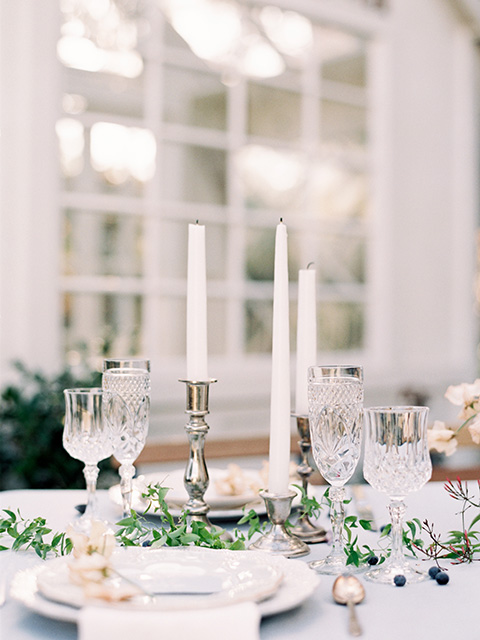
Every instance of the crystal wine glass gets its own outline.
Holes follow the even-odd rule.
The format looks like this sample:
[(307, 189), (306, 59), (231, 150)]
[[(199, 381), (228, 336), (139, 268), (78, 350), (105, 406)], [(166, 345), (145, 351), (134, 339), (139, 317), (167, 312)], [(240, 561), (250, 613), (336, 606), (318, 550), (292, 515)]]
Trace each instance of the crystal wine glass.
[(428, 449), (427, 430), (428, 407), (412, 407), (394, 406), (392, 407), (374, 407), (365, 410), (365, 442), (364, 477), (373, 488), (388, 495), (390, 500), (389, 509), (392, 524), (391, 533), (391, 554), (384, 563), (366, 573), (365, 578), (376, 582), (393, 584), (395, 575), (403, 575), (408, 582), (418, 582), (427, 578), (429, 574), (416, 569), (408, 563), (403, 552), (403, 520), (405, 509), (404, 499), (407, 494), (420, 489), (431, 478), (432, 466)]
[(112, 455), (113, 451), (113, 442), (109, 431), (104, 424), (102, 409), (102, 389), (97, 388), (64, 389), (65, 404), (66, 408), (63, 435), (63, 446), (71, 456), (85, 463), (84, 472), (87, 490), (87, 505), (84, 513), (75, 523), (75, 528), (86, 533), (90, 531), (92, 520), (96, 519), (96, 485), (99, 472), (98, 462)]
[(361, 452), (363, 391), (363, 369), (359, 366), (334, 365), (309, 367), (308, 385), (309, 420), (313, 455), (316, 464), (323, 477), (329, 484), (329, 497), (331, 501), (332, 551), (323, 559), (309, 563), (311, 567), (319, 573), (334, 575), (342, 573), (346, 570), (346, 555), (344, 551), (343, 536), (345, 485), (355, 471)]
[(104, 370), (102, 380), (102, 384), (104, 396), (104, 411), (105, 419), (112, 434), (114, 447), (113, 454), (120, 464), (119, 470), (123, 512), (124, 518), (131, 514), (132, 501), (133, 478), (135, 474), (134, 462), (144, 447), (148, 431), (149, 421), (150, 393), (150, 364), (148, 360), (131, 360), (110, 359), (104, 361)]

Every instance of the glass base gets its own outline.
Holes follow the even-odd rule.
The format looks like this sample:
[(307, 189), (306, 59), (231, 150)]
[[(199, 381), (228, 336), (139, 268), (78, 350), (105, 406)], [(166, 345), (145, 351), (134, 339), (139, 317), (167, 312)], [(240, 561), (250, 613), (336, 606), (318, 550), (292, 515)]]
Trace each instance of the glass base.
[(346, 564), (346, 554), (341, 555), (327, 555), (324, 559), (315, 561), (309, 563), (309, 567), (317, 572), (317, 573), (327, 575), (335, 575), (359, 573), (365, 571), (366, 567), (365, 565), (356, 566), (355, 564)]
[(370, 581), (378, 583), (395, 585), (394, 580), (395, 576), (402, 575), (406, 578), (406, 584), (411, 584), (421, 582), (430, 578), (427, 572), (417, 569), (414, 565), (407, 562), (401, 563), (391, 563), (387, 560), (385, 563), (366, 572), (364, 578)]

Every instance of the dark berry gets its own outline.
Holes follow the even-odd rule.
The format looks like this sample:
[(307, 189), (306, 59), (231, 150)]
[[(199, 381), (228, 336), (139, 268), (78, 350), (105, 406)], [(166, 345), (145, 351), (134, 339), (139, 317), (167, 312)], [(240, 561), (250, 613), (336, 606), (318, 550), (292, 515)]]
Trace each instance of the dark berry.
[(394, 578), (394, 584), (399, 587), (404, 586), (406, 582), (406, 579), (404, 575), (396, 575)]
[(436, 566), (432, 566), (429, 570), (429, 576), (433, 579), (435, 579), (438, 573), (441, 571), (440, 568)]
[(439, 571), (436, 575), (436, 577), (435, 578), (438, 584), (443, 585), (447, 584), (449, 581), (449, 575), (443, 571)]
[(378, 562), (378, 557), (375, 555), (373, 555), (369, 557), (367, 561), (369, 565), (376, 565)]
[(148, 547), (152, 545), (152, 541), (150, 540), (145, 540), (142, 542), (142, 546), (144, 547)]

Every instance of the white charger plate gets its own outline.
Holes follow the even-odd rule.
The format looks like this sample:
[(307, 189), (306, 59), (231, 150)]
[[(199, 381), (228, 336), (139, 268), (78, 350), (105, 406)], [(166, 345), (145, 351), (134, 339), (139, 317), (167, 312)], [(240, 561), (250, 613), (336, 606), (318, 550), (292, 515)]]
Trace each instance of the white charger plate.
[[(225, 556), (233, 554), (238, 563), (236, 571), (244, 566), (251, 567), (253, 563), (259, 562), (275, 569), (283, 575), (283, 579), (272, 595), (260, 601), (258, 605), (261, 615), (265, 617), (289, 610), (298, 606), (313, 594), (320, 581), (319, 576), (300, 560), (288, 559), (281, 556), (272, 556), (259, 551), (242, 551), (214, 550), (188, 547), (183, 549), (166, 549), (166, 553), (173, 551), (195, 551), (199, 556), (216, 554), (220, 560)], [(76, 623), (78, 619), (80, 607), (49, 599), (43, 596), (39, 589), (39, 575), (45, 571), (45, 565), (38, 565), (16, 573), (12, 581), (10, 593), (12, 597), (34, 612), (53, 619)], [(244, 600), (252, 599), (253, 596), (238, 597), (234, 600), (226, 598), (222, 601), (211, 597), (209, 606), (214, 607)], [(187, 597), (196, 607), (200, 604), (205, 608), (205, 595)], [(107, 606), (129, 608), (132, 604), (116, 603)], [(147, 609), (153, 605), (143, 603), (133, 606)], [(184, 599), (182, 607), (192, 608), (191, 604)], [(142, 551), (147, 554), (162, 550), (147, 549)], [(138, 548), (130, 548), (130, 551)]]

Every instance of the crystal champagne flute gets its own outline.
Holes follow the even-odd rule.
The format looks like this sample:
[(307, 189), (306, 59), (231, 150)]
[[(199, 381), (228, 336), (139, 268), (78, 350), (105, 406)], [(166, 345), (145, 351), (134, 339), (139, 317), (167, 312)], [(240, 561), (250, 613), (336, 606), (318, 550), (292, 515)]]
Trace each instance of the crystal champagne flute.
[(389, 509), (391, 520), (391, 554), (384, 563), (364, 574), (367, 579), (382, 583), (393, 584), (396, 575), (403, 575), (408, 582), (417, 582), (428, 578), (428, 574), (417, 569), (408, 562), (403, 553), (403, 521), (405, 510), (404, 499), (409, 493), (420, 490), (431, 477), (432, 467), (428, 449), (427, 430), (428, 407), (412, 407), (395, 406), (391, 407), (374, 407), (365, 410), (365, 442), (364, 477), (373, 488), (388, 495), (390, 500)]
[(120, 464), (119, 470), (123, 512), (124, 518), (131, 514), (132, 502), (133, 478), (135, 474), (134, 462), (144, 447), (148, 431), (149, 421), (150, 393), (150, 364), (148, 360), (128, 359), (109, 359), (104, 361), (104, 370), (102, 379), (104, 410), (105, 419), (112, 434), (114, 448), (112, 453)]
[(96, 519), (96, 485), (99, 472), (98, 462), (112, 455), (113, 449), (113, 442), (109, 431), (104, 424), (102, 409), (102, 389), (97, 388), (64, 389), (65, 404), (66, 408), (63, 435), (63, 446), (71, 456), (85, 463), (84, 472), (87, 490), (87, 505), (84, 513), (75, 523), (75, 528), (86, 533), (90, 531), (92, 520)]
[(334, 365), (309, 367), (308, 387), (309, 419), (313, 457), (318, 468), (323, 477), (329, 484), (329, 497), (331, 501), (332, 551), (323, 559), (309, 563), (311, 567), (319, 573), (334, 575), (342, 573), (346, 570), (346, 557), (343, 540), (344, 533), (343, 526), (345, 515), (344, 505), (345, 495), (344, 486), (354, 473), (360, 456), (361, 448), (363, 392), (363, 369), (359, 366)]

